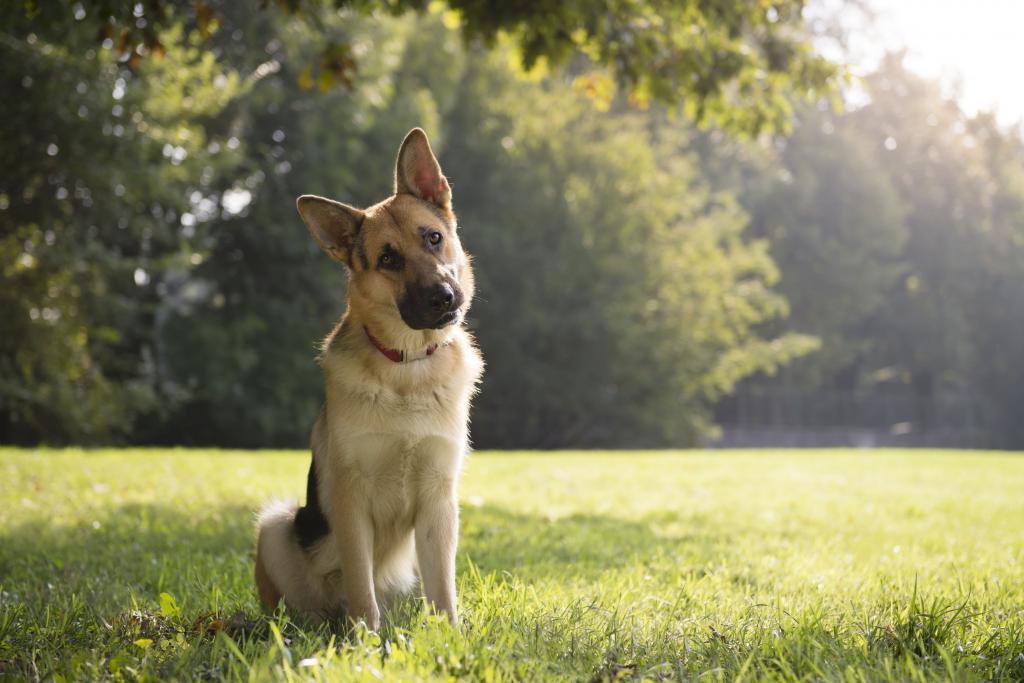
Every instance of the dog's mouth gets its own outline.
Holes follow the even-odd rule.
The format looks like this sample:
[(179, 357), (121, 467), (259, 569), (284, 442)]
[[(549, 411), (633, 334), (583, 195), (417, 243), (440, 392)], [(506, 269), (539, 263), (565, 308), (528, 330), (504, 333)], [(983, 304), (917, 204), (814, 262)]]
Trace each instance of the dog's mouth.
[(448, 326), (456, 322), (459, 316), (458, 311), (450, 311), (440, 316), (433, 328), (436, 329), (440, 329)]
[(427, 316), (411, 314), (399, 307), (399, 311), (403, 321), (409, 328), (417, 330), (434, 329), (442, 329), (455, 323), (459, 319), (459, 314), (458, 310), (447, 311), (437, 316)]

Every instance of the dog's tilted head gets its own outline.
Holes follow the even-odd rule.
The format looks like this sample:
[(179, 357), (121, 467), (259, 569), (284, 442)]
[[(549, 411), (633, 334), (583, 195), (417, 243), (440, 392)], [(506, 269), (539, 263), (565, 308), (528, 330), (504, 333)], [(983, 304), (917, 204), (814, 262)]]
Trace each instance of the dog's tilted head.
[(424, 132), (417, 127), (408, 134), (401, 146), (396, 166), (394, 195), (365, 210), (313, 195), (304, 195), (297, 200), (298, 210), (314, 238), (329, 256), (349, 266), (349, 304), (374, 318), (396, 318), (413, 330), (441, 329), (461, 320), (472, 298), (473, 282), (468, 256), (461, 249), (451, 204), (451, 191)]

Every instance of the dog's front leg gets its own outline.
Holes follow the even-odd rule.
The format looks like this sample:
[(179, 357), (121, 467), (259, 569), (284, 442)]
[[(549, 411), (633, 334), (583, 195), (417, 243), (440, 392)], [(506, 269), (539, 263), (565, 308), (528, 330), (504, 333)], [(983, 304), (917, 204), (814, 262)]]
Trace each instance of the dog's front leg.
[(332, 527), (336, 537), (342, 573), (343, 588), (348, 616), (354, 622), (363, 621), (370, 630), (378, 630), (380, 626), (380, 611), (376, 600), (373, 579), (373, 528), (369, 513), (369, 507), (360, 496), (350, 495), (335, 501), (332, 511)]
[(458, 624), (457, 601), (455, 583), (455, 560), (459, 526), (458, 507), (455, 495), (453, 491), (432, 498), (419, 510), (415, 525), (415, 538), (418, 564), (425, 596), (434, 610), (445, 614), (452, 624)]

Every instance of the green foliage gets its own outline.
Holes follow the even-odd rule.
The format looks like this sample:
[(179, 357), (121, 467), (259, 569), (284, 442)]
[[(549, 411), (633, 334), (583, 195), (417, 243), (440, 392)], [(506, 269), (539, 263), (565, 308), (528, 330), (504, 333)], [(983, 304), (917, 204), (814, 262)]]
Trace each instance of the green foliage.
[[(1024, 398), (1019, 354), (1024, 336), (1024, 142), (983, 115), (972, 118), (892, 59), (864, 83), (869, 102), (841, 115), (822, 105), (796, 107), (791, 138), (743, 140), (717, 129), (699, 132), (662, 102), (661, 79), (679, 79), (682, 105), (729, 131), (754, 131), (791, 117), (779, 93), (795, 86), (802, 47), (782, 48), (787, 77), (762, 64), (779, 33), (797, 42), (797, 3), (664, 3), (615, 3), (603, 23), (594, 3), (433, 3), (427, 7), (373, 3), (285, 3), (261, 12), (239, 3), (163, 3), (117, 6), (56, 3), (4, 7), (0, 75), (7, 100), (0, 158), (7, 172), (0, 181), (0, 441), (27, 443), (183, 443), (266, 447), (304, 444), (320, 401), (314, 346), (341, 312), (345, 276), (309, 241), (293, 208), (294, 197), (310, 191), (366, 206), (389, 193), (396, 143), (412, 125), (426, 126), (451, 180), (464, 240), (476, 257), (480, 294), (470, 317), (489, 363), (474, 417), (474, 439), (481, 446), (687, 445), (714, 431), (711, 410), (738, 386), (867, 393), (892, 388), (922, 396), (955, 396), (987, 446), (1024, 443), (1016, 408)], [(663, 70), (641, 66), (662, 57), (672, 63)], [(119, 45), (128, 11), (134, 27)], [(324, 78), (350, 82), (320, 89)]]
[[(1019, 208), (1024, 202), (1021, 184), (1013, 179), (1024, 172), (1024, 144), (1018, 132), (998, 133), (989, 117), (969, 118), (931, 83), (910, 75), (897, 59), (891, 59), (869, 83), (878, 104), (864, 112), (860, 126), (888, 131), (893, 149), (884, 149), (890, 179), (907, 204), (909, 240), (903, 255), (908, 271), (901, 287), (895, 290), (885, 323), (893, 333), (887, 340), (885, 361), (905, 372), (913, 386), (926, 391), (961, 391), (978, 397), (983, 428), (992, 435), (992, 445), (1007, 446), (1021, 439), (1019, 403), (1024, 372), (1017, 350), (1024, 344), (1024, 287), (1024, 217)], [(928, 345), (910, 343), (909, 334), (929, 339)]]
[(791, 314), (787, 324), (820, 337), (825, 352), (810, 357), (787, 372), (786, 382), (799, 382), (810, 390), (826, 384), (873, 354), (877, 345), (876, 317), (888, 306), (891, 293), (901, 282), (907, 268), (899, 261), (908, 238), (903, 200), (887, 175), (885, 159), (878, 154), (878, 140), (865, 138), (872, 133), (857, 128), (853, 118), (815, 110), (803, 111), (795, 134), (786, 141), (777, 165), (773, 158), (759, 159), (756, 178), (745, 197), (753, 214), (752, 232), (768, 241), (782, 275), (778, 288), (790, 304)]
[[(521, 76), (510, 47), (467, 50), (442, 14), (373, 17), (331, 12), (286, 17), (225, 4), (218, 11), (224, 26), (245, 27), (240, 35), (223, 28), (205, 39), (174, 26), (160, 36), (164, 58), (143, 60), (136, 70), (115, 63), (113, 51), (86, 47), (92, 38), (75, 24), (66, 51), (87, 50), (85, 65), (107, 75), (56, 73), (46, 81), (61, 91), (74, 90), (79, 78), (91, 88), (116, 93), (117, 119), (131, 122), (123, 136), (103, 134), (99, 119), (78, 116), (80, 154), (90, 172), (112, 176), (122, 190), (103, 193), (103, 232), (88, 233), (89, 213), (69, 213), (67, 232), (82, 231), (101, 256), (80, 267), (97, 280), (78, 288), (96, 304), (70, 323), (88, 337), (79, 359), (65, 351), (66, 330), (37, 323), (10, 338), (10, 354), (51, 354), (20, 360), (8, 386), (30, 385), (40, 396), (9, 404), (7, 439), (94, 442), (118, 440), (266, 447), (303, 444), (319, 402), (319, 372), (312, 362), (314, 345), (341, 312), (344, 275), (308, 240), (294, 211), (294, 197), (310, 191), (365, 206), (388, 194), (396, 143), (412, 125), (428, 126), (454, 188), (465, 240), (477, 257), (481, 298), (472, 315), (490, 367), (476, 420), (478, 444), (692, 444), (708, 427), (709, 403), (750, 373), (773, 369), (812, 348), (811, 339), (783, 332), (766, 339), (754, 334), (755, 326), (786, 313), (786, 302), (770, 288), (778, 276), (764, 244), (744, 241), (745, 215), (728, 195), (709, 192), (689, 152), (690, 134), (658, 110), (640, 111), (620, 103), (602, 112), (564, 74)], [(359, 53), (359, 76), (348, 90), (306, 90), (297, 69), (339, 40)], [(17, 204), (3, 214), (20, 232), (52, 220), (14, 186), (3, 192)], [(32, 271), (53, 278), (67, 277), (77, 240), (60, 236), (68, 254)], [(44, 294), (20, 283), (9, 291), (25, 310), (13, 312), (20, 324)], [(99, 388), (86, 396), (88, 385), (49, 357), (90, 367)], [(36, 119), (49, 100), (40, 96), (15, 129), (34, 140)], [(17, 237), (6, 249), (13, 267), (38, 251)], [(123, 296), (123, 318), (104, 328), (112, 288)], [(32, 375), (36, 366), (59, 370), (55, 377)], [(63, 389), (67, 399), (54, 402), (41, 393)], [(49, 421), (36, 417), (32, 405), (48, 407)], [(105, 421), (79, 410), (108, 410)]]
[[(1012, 446), (1022, 438), (1018, 420), (1023, 376), (1018, 351), (1024, 343), (1024, 212), (1024, 144), (1018, 131), (999, 129), (988, 115), (969, 117), (934, 84), (909, 73), (894, 55), (864, 82), (870, 101), (843, 115), (809, 109), (800, 114), (795, 134), (782, 145), (781, 154), (746, 146), (712, 162), (717, 169), (732, 164), (731, 174), (718, 172), (718, 185), (740, 190), (741, 201), (752, 214), (752, 233), (768, 240), (782, 276), (779, 288), (792, 307), (787, 324), (821, 338), (823, 350), (787, 369), (775, 384), (810, 392), (819, 389), (874, 391), (893, 387), (921, 396), (967, 396), (976, 415), (965, 418), (982, 432), (985, 445)], [(723, 156), (723, 149), (709, 146), (709, 157)]]
[[(442, 13), (450, 27), (458, 26), (467, 41), (492, 47), (503, 37), (515, 45), (519, 63), (528, 71), (540, 65), (563, 66), (576, 56), (597, 68), (596, 78), (613, 79), (623, 86), (631, 101), (645, 108), (651, 101), (680, 108), (698, 124), (712, 123), (747, 135), (788, 129), (792, 99), (804, 100), (836, 93), (842, 70), (814, 51), (802, 21), (806, 0), (722, 1), (629, 0), (517, 3), (494, 0), (455, 0), (426, 3), (422, 0), (332, 0), (277, 0), (262, 7), (270, 22), (297, 15), (314, 24), (324, 24), (328, 6), (346, 14), (401, 13), (411, 11)], [(162, 55), (167, 43), (157, 32), (166, 26), (183, 23), (204, 39), (219, 29), (229, 34), (249, 24), (251, 9), (240, 15), (230, 2), (157, 0), (135, 5), (93, 0), (25, 4), (25, 15), (37, 26), (68, 23), (72, 15), (117, 48), (122, 60), (135, 66), (151, 54)], [(364, 68), (362, 53), (353, 39), (336, 36), (312, 53), (289, 63), (303, 89), (329, 90), (337, 83), (351, 89)]]
[(753, 326), (786, 312), (784, 301), (769, 289), (777, 275), (763, 243), (749, 244), (741, 239), (745, 218), (728, 196), (710, 194), (686, 151), (686, 131), (652, 124), (652, 116), (620, 109), (598, 113), (582, 97), (553, 81), (540, 90), (515, 78), (496, 65), (501, 55), (488, 62), (479, 55), (463, 83), (464, 93), (447, 129), (488, 131), (486, 135), (448, 140), (444, 149), (446, 169), (453, 182), (466, 241), (477, 258), (481, 303), (473, 314), (489, 367), (474, 415), (474, 436), (482, 443), (557, 447), (572, 444), (655, 444), (692, 442), (706, 427), (708, 400), (730, 390), (735, 380), (807, 352), (807, 341), (793, 334), (766, 342), (752, 333)]
[(449, 4), (460, 19), (466, 36), (492, 42), (501, 31), (510, 35), (520, 51), (522, 65), (529, 70), (541, 62), (563, 65), (573, 54), (585, 54), (601, 73), (609, 73), (625, 89), (631, 102), (645, 108), (651, 101), (671, 106), (681, 104), (684, 112), (699, 124), (713, 123), (730, 130), (752, 134), (788, 129), (790, 98), (818, 97), (834, 91), (839, 82), (839, 68), (812, 51), (802, 21), (803, 0), (764, 2), (733, 0), (726, 2), (677, 2), (669, 0), (543, 3), (512, 3), (483, 0), (452, 0)]
[(1024, 574), (1024, 518), (1018, 496), (1024, 485), (1024, 461), (1019, 454), (907, 451), (476, 454), (465, 472), (458, 576), (463, 622), (458, 632), (424, 614), (416, 600), (400, 604), (380, 633), (300, 626), (283, 613), (265, 617), (259, 612), (252, 577), (252, 510), (269, 496), (293, 496), (304, 489), (308, 453), (194, 451), (14, 451), (0, 451), (0, 675), (12, 678), (120, 679), (515, 680), (691, 680), (1018, 681), (1024, 674)]
[(137, 413), (163, 410), (175, 391), (159, 376), (160, 310), (167, 303), (166, 280), (176, 273), (188, 272), (197, 257), (191, 238), (183, 229), (191, 190), (231, 162), (210, 152), (211, 132), (198, 121), (214, 117), (245, 89), (236, 76), (191, 44), (172, 42), (181, 32), (169, 32), (166, 59), (145, 65), (145, 88), (107, 50), (95, 50), (81, 31), (57, 27), (49, 34), (30, 33), (16, 6), (3, 10), (8, 31), (0, 45), (0, 77), (6, 98), (0, 160), (8, 170), (0, 181), (0, 274), (0, 304), (5, 330), (0, 339), (1, 431), (8, 440), (109, 441), (131, 432)]

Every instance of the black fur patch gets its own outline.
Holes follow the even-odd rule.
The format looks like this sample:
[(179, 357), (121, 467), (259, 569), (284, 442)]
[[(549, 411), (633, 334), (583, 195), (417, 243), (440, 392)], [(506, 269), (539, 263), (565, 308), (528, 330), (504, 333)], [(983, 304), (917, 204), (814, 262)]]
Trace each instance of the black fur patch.
[(364, 270), (369, 269), (370, 265), (365, 245), (365, 234), (361, 232), (357, 244), (357, 249), (356, 249), (361, 265)]
[[(377, 270), (401, 271), (404, 267), (405, 258), (390, 244), (385, 244), (378, 261)], [(385, 256), (388, 260), (385, 264)]]
[(300, 545), (307, 550), (330, 532), (329, 526), (321, 508), (318, 493), (318, 480), (316, 472), (315, 458), (312, 458), (307, 480), (307, 496), (306, 505), (298, 509), (294, 521), (295, 529)]

